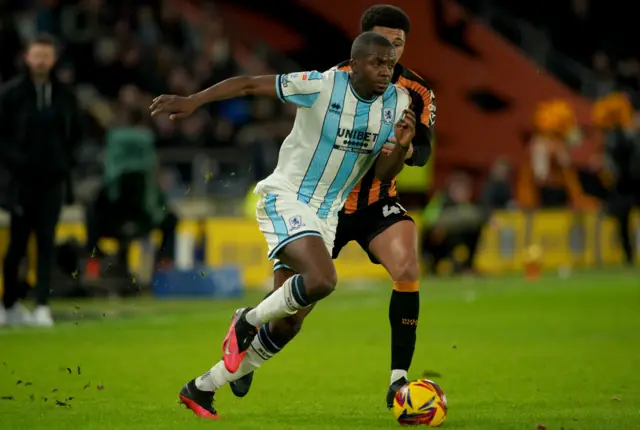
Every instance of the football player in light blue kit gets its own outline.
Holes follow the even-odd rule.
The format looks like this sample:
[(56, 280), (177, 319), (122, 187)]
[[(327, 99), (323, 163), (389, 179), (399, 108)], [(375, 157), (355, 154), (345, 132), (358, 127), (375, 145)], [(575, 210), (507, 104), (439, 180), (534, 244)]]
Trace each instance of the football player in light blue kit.
[[(361, 34), (353, 43), (351, 53), (351, 72), (332, 70), (322, 73), (316, 71), (274, 76), (244, 77), (231, 78), (190, 97), (162, 96), (155, 99), (151, 107), (152, 114), (169, 113), (172, 119), (186, 116), (205, 103), (247, 95), (271, 96), (299, 106), (292, 131), (283, 143), (275, 171), (256, 186), (255, 192), (261, 195), (257, 208), (257, 220), (269, 246), (269, 259), (276, 259), (298, 273), (254, 308), (239, 309), (233, 316), (231, 326), (223, 343), (223, 359), (204, 375), (187, 383), (180, 392), (180, 399), (197, 415), (209, 418), (218, 418), (212, 404), (215, 391), (259, 367), (273, 353), (265, 323), (291, 315), (331, 294), (338, 282), (331, 255), (338, 219), (337, 215), (350, 191), (375, 162), (377, 176), (382, 180), (391, 180), (402, 169), (407, 151), (415, 131), (415, 116), (409, 108), (410, 98), (405, 90), (390, 83), (396, 60), (394, 47), (385, 37), (371, 32)], [(386, 156), (377, 159), (386, 144)]]

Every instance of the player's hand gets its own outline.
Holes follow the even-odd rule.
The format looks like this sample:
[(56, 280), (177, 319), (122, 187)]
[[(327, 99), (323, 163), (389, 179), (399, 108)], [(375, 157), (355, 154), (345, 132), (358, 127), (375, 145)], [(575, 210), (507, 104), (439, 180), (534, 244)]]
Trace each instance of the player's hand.
[(402, 118), (395, 124), (394, 128), (395, 138), (388, 139), (389, 142), (398, 144), (405, 148), (408, 148), (415, 134), (416, 117), (414, 113), (411, 109), (405, 109)]
[(150, 106), (151, 116), (155, 116), (164, 113), (168, 113), (171, 120), (184, 118), (192, 114), (199, 106), (197, 102), (192, 98), (173, 95), (162, 95), (155, 98)]
[(396, 145), (395, 143), (386, 143), (382, 145), (381, 151), (382, 155), (387, 156), (391, 155), (392, 152)]
[(405, 155), (405, 160), (409, 160), (413, 155), (414, 148), (412, 143), (411, 143)]

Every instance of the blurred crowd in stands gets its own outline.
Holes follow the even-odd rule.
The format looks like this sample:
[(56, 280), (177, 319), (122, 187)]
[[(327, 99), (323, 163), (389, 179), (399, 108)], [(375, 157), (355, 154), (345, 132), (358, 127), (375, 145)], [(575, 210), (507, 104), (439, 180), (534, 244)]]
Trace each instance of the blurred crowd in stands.
[[(500, 32), (517, 45), (524, 47), (523, 39), (527, 37), (527, 31), (541, 35), (535, 42), (528, 45), (528, 49), (537, 49), (548, 51), (550, 47), (562, 56), (583, 66), (585, 70), (595, 72), (595, 85), (580, 88), (578, 82), (563, 74), (563, 69), (557, 61), (550, 61), (545, 65), (550, 69), (559, 66), (555, 73), (568, 84), (582, 91), (589, 97), (602, 97), (615, 90), (623, 90), (631, 93), (634, 104), (638, 105), (640, 101), (637, 94), (640, 90), (640, 49), (637, 44), (635, 12), (631, 3), (620, 0), (543, 0), (514, 2), (509, 0), (459, 0), (458, 2), (480, 17), (485, 18)], [(497, 19), (490, 19), (498, 15)]]
[[(233, 75), (273, 73), (279, 63), (258, 47), (230, 41), (226, 35), (224, 25), (212, 4), (203, 8), (195, 18), (179, 7), (179, 2), (156, 0), (137, 2), (122, 0), (97, 0), (19, 1), (0, 1), (0, 49), (4, 59), (0, 67), (0, 82), (8, 80), (19, 70), (24, 42), (39, 33), (50, 33), (57, 38), (62, 49), (56, 75), (61, 81), (75, 85), (80, 102), (88, 113), (89, 133), (83, 146), (76, 180), (94, 176), (100, 171), (104, 138), (110, 127), (133, 122), (134, 113), (145, 113), (139, 117), (157, 133), (157, 148), (182, 148), (181, 156), (167, 161), (163, 175), (163, 182), (168, 191), (192, 180), (192, 160), (199, 151), (219, 148), (242, 147), (244, 154), (252, 153), (253, 175), (259, 177), (275, 166), (278, 144), (288, 132), (294, 111), (286, 105), (268, 100), (237, 100), (213, 105), (179, 124), (162, 117), (152, 122), (146, 113), (152, 97), (164, 93), (188, 94)], [(208, 167), (213, 176), (210, 183), (213, 188), (232, 172), (222, 166)]]
[[(468, 252), (456, 263), (460, 271), (473, 271), (473, 260), (482, 228), (491, 224), (491, 211), (498, 209), (570, 208), (585, 211), (601, 211), (616, 220), (619, 240), (627, 265), (633, 265), (636, 246), (631, 224), (631, 212), (640, 205), (640, 53), (635, 34), (635, 17), (630, 5), (616, 0), (574, 0), (561, 2), (548, 0), (514, 2), (507, 0), (458, 0), (469, 12), (461, 22), (455, 39), (459, 47), (465, 45), (467, 25), (463, 24), (473, 16), (480, 18), (518, 46), (563, 82), (594, 101), (591, 122), (578, 125), (573, 107), (564, 100), (545, 100), (536, 107), (527, 141), (527, 154), (524, 162), (510, 168), (506, 160), (498, 160), (487, 176), (483, 187), (474, 187), (470, 176), (463, 171), (454, 173), (441, 190), (433, 190), (430, 202), (424, 212), (423, 249), (434, 270), (436, 263), (462, 245)], [(595, 136), (602, 142), (591, 155), (586, 165), (577, 165), (571, 154), (585, 136)], [(451, 0), (436, 0), (436, 5)]]
[(596, 97), (604, 96), (615, 90), (624, 89), (640, 92), (640, 50), (635, 40), (636, 21), (630, 4), (616, 0), (611, 1), (597, 0), (573, 0), (560, 2), (548, 0), (534, 2), (500, 2), (515, 13), (525, 17), (538, 28), (543, 29), (550, 38), (554, 47), (569, 57), (576, 60), (586, 66), (592, 67), (599, 77), (599, 84), (589, 96)]
[[(0, 83), (11, 78), (21, 68), (23, 43), (42, 31), (57, 36), (62, 48), (56, 74), (62, 82), (74, 85), (87, 117), (88, 133), (81, 147), (75, 183), (102, 179), (105, 145), (112, 130), (125, 126), (146, 127), (153, 132), (161, 166), (159, 181), (169, 199), (183, 197), (194, 180), (207, 184), (207, 191), (224, 193), (226, 188), (242, 196), (252, 183), (268, 174), (276, 164), (278, 147), (289, 131), (295, 108), (270, 100), (235, 100), (213, 105), (178, 123), (163, 116), (151, 119), (147, 113), (153, 96), (163, 93), (189, 94), (236, 74), (264, 74), (293, 69), (264, 47), (230, 39), (213, 1), (207, 3), (195, 14), (168, 0), (132, 2), (125, 0), (0, 0), (0, 50), (4, 59), (0, 64)], [(528, 21), (545, 32), (554, 47), (592, 71), (592, 87), (581, 89), (594, 99), (608, 100), (595, 108), (593, 128), (606, 132), (605, 142), (586, 169), (573, 168), (569, 150), (580, 138), (571, 107), (560, 101), (549, 101), (539, 107), (532, 124), (530, 156), (524, 166), (511, 166), (508, 160), (497, 160), (483, 187), (473, 187), (473, 179), (462, 171), (454, 174), (440, 190), (429, 190), (431, 202), (425, 211), (424, 252), (432, 262), (450, 253), (459, 242), (472, 250), (460, 270), (473, 270), (473, 256), (482, 227), (491, 222), (490, 212), (497, 209), (546, 207), (573, 207), (581, 210), (603, 207), (620, 220), (622, 242), (627, 252), (630, 234), (623, 229), (633, 205), (640, 202), (634, 194), (638, 164), (638, 116), (632, 112), (640, 103), (636, 94), (640, 89), (640, 59), (632, 14), (619, 14), (612, 20), (599, 10), (606, 5), (610, 11), (611, 1), (590, 0), (519, 2), (496, 0), (461, 0), (462, 4), (480, 16), (493, 7)], [(209, 150), (230, 150), (229, 166), (220, 157), (202, 171), (193, 170), (194, 160)], [(450, 207), (476, 208), (453, 217)], [(622, 192), (616, 182), (622, 176), (626, 182)], [(633, 260), (629, 249), (627, 259)]]

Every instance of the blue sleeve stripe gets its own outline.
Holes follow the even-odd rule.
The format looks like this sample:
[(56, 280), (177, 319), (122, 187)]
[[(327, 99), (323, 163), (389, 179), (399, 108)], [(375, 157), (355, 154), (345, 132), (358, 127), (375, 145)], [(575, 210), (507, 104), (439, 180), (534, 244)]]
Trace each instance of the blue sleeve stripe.
[(308, 108), (312, 106), (315, 102), (319, 96), (320, 92), (313, 92), (315, 93), (303, 94), (293, 94), (284, 96), (284, 101)]
[(311, 71), (308, 76), (308, 80), (320, 80), (324, 77), (323, 76), (320, 72), (315, 71)]
[(282, 90), (282, 75), (277, 75), (276, 78), (276, 92), (278, 99), (282, 101), (283, 102), (285, 102), (285, 99)]

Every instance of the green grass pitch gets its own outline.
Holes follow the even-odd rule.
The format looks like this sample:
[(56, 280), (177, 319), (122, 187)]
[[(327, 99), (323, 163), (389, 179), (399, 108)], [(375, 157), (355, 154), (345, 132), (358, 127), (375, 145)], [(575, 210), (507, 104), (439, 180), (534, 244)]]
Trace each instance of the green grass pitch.
[[(3, 430), (138, 429), (388, 429), (399, 428), (383, 405), (389, 376), (388, 286), (382, 284), (369, 289), (344, 286), (316, 308), (296, 341), (259, 371), (252, 392), (242, 400), (235, 399), (227, 386), (217, 394), (216, 405), (222, 417), (218, 422), (200, 421), (177, 402), (177, 393), (184, 382), (208, 369), (220, 356), (220, 346), (233, 309), (241, 304), (255, 304), (261, 296), (253, 292), (238, 302), (187, 302), (142, 300), (60, 303), (55, 310), (68, 318), (53, 329), (0, 329), (0, 426)], [(640, 278), (637, 273), (627, 272), (589, 272), (562, 279), (550, 275), (533, 284), (516, 277), (478, 280), (424, 280), (418, 344), (410, 377), (419, 377), (427, 370), (448, 394), (449, 413), (443, 429), (534, 429), (541, 424), (549, 430), (640, 430)]]

